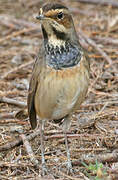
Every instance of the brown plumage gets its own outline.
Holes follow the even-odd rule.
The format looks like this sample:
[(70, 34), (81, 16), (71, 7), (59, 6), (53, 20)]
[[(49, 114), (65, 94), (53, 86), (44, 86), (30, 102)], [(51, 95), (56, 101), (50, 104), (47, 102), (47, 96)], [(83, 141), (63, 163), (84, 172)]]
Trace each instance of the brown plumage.
[[(71, 172), (72, 170), (67, 142), (66, 130), (70, 127), (70, 118), (73, 112), (78, 109), (81, 104), (84, 100), (88, 89), (89, 79), (89, 63), (85, 53), (78, 40), (76, 32), (73, 23), (72, 17), (68, 9), (64, 6), (59, 4), (52, 3), (44, 5), (40, 10), (40, 13), (38, 17), (41, 21), (42, 26), (42, 30), (44, 38), (44, 47), (40, 52), (40, 58), (38, 56), (33, 69), (32, 76), (30, 81), (30, 85), (28, 97), (28, 109), (30, 121), (31, 125), (33, 129), (37, 126), (37, 122), (36, 115), (38, 115), (41, 121), (53, 119), (53, 120), (64, 119), (63, 128), (65, 135), (65, 139), (68, 161), (68, 168)], [(43, 174), (45, 174), (45, 163), (43, 151), (43, 146), (42, 148), (42, 156), (43, 170)]]

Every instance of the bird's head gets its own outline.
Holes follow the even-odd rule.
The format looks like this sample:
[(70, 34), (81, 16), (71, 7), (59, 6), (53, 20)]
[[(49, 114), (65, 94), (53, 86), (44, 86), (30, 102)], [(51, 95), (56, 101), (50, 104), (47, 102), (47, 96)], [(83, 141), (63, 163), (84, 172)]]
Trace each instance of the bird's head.
[(47, 42), (56, 46), (56, 44), (59, 45), (59, 43), (63, 43), (68, 40), (75, 41), (77, 40), (77, 38), (73, 22), (71, 13), (70, 12), (68, 9), (68, 8), (61, 4), (53, 3), (48, 3), (50, 4), (46, 4), (41, 8), (40, 9), (39, 14), (36, 18), (41, 21), (42, 28), (44, 39), (45, 41), (49, 41)]

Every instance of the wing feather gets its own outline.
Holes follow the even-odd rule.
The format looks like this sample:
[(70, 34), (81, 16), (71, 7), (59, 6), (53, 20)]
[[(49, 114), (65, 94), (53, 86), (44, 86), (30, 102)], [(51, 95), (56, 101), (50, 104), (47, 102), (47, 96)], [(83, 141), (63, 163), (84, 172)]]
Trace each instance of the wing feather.
[(32, 75), (30, 81), (28, 96), (27, 100), (28, 112), (30, 122), (32, 129), (35, 129), (37, 125), (36, 113), (35, 106), (35, 100), (34, 102), (35, 98), (35, 94), (37, 89), (38, 82), (38, 78), (40, 73), (41, 66), (40, 68), (39, 62), (38, 60), (40, 59), (37, 58), (34, 65)]

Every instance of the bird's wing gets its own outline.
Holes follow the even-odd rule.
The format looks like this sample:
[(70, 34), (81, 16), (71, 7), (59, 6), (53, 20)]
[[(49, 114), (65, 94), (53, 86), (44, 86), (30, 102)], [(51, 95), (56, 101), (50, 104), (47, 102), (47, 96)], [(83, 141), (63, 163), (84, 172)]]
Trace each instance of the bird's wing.
[(39, 59), (37, 58), (34, 65), (32, 74), (29, 87), (28, 98), (27, 100), (28, 112), (29, 117), (31, 126), (34, 130), (35, 129), (37, 125), (36, 113), (35, 106), (35, 102), (34, 102), (36, 90), (37, 90), (38, 80), (38, 76), (40, 73), (41, 68), (40, 65)]

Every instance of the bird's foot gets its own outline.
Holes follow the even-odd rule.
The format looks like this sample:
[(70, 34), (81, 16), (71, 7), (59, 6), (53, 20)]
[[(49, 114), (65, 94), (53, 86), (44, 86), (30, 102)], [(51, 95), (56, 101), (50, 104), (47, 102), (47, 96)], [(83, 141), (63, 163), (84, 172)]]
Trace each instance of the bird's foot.
[(42, 166), (42, 176), (48, 175), (47, 174), (48, 170), (47, 169), (45, 163), (43, 163)]

